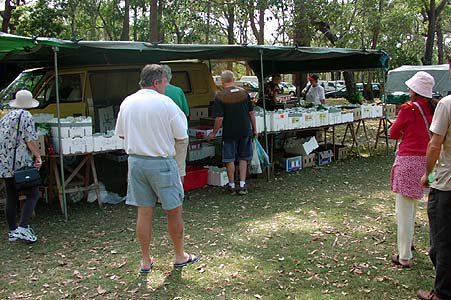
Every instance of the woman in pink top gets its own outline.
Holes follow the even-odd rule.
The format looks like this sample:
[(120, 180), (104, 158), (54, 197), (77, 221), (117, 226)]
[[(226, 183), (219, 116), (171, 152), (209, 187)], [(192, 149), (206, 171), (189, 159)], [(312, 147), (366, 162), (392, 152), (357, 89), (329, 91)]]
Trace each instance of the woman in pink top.
[(401, 140), (391, 174), (391, 185), (392, 191), (396, 193), (397, 238), (398, 249), (399, 253), (392, 256), (392, 262), (404, 268), (410, 267), (410, 262), (412, 255), (414, 229), (418, 200), (423, 197), (424, 191), (421, 185), (421, 176), (425, 173), (426, 163), (426, 150), (430, 137), (429, 126), (432, 120), (433, 111), (432, 94), (432, 90), (435, 82), (433, 77), (427, 73), (422, 71), (417, 73), (405, 83), (409, 87), (410, 95), (410, 101), (403, 104), (395, 121), (390, 129), (390, 139)]

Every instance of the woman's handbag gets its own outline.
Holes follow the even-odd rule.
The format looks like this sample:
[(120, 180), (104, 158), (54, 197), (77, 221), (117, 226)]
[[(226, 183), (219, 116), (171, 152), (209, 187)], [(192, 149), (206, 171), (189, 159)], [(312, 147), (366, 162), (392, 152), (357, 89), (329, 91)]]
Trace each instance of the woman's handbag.
[[(25, 167), (14, 171), (14, 177), (17, 191), (18, 190), (28, 189), (37, 186), (41, 183), (39, 171), (36, 167)], [(14, 152), (13, 170), (15, 169), (16, 155), (17, 145), (18, 147), (20, 122), (23, 112), (20, 113), (19, 118), (16, 139), (16, 144)]]

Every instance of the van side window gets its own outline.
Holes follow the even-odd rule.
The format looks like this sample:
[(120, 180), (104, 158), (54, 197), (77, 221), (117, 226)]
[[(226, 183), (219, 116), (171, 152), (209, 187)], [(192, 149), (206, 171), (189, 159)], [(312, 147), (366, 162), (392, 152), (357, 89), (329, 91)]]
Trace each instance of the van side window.
[(188, 72), (184, 71), (175, 71), (173, 72), (172, 73), (172, 78), (171, 83), (181, 88), (185, 94), (193, 93), (192, 92), (192, 86)]
[(114, 71), (97, 71), (90, 74), (89, 77), (93, 99), (96, 107), (100, 107), (120, 104), (127, 96), (139, 90), (139, 80), (140, 70), (116, 70)]
[[(59, 84), (59, 91), (60, 103), (81, 102), (82, 100), (82, 89), (81, 74), (66, 74), (58, 76)], [(45, 86), (41, 91), (38, 97), (40, 99), (44, 99), (45, 104), (56, 103), (56, 92), (55, 77), (53, 77)]]

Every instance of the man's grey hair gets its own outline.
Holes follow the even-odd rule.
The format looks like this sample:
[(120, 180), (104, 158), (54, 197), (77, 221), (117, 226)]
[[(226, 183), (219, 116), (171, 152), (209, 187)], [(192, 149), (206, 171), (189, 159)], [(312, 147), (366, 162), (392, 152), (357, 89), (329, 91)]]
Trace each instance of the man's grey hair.
[(163, 79), (163, 78), (167, 78), (167, 75), (162, 66), (157, 64), (149, 64), (145, 66), (144, 66), (141, 72), (140, 76), (140, 80), (139, 84), (141, 88), (148, 87), (152, 87), (154, 86), (154, 82), (155, 80), (161, 83)]
[(222, 82), (227, 82), (225, 83), (232, 82), (234, 81), (234, 74), (233, 72), (229, 70), (226, 70), (221, 73), (221, 78)]
[(166, 74), (166, 76), (169, 82), (170, 80), (171, 82), (172, 77), (172, 73), (171, 69), (169, 65), (162, 65), (163, 69)]

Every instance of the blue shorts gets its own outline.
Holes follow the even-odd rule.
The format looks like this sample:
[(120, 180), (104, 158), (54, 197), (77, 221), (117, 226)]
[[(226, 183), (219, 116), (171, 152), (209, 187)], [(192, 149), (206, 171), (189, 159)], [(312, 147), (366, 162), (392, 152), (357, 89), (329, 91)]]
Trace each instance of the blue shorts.
[(223, 158), (223, 162), (227, 163), (229, 162), (233, 162), (237, 160), (244, 160), (248, 161), (252, 160), (253, 150), (252, 137), (242, 137), (235, 140), (231, 140), (223, 141), (223, 152), (222, 150)]
[(126, 204), (135, 206), (146, 207), (155, 207), (157, 198), (161, 200), (163, 210), (169, 210), (174, 209), (182, 205), (183, 201), (184, 193), (175, 159), (171, 158), (159, 158), (131, 155), (128, 158), (128, 187)]

